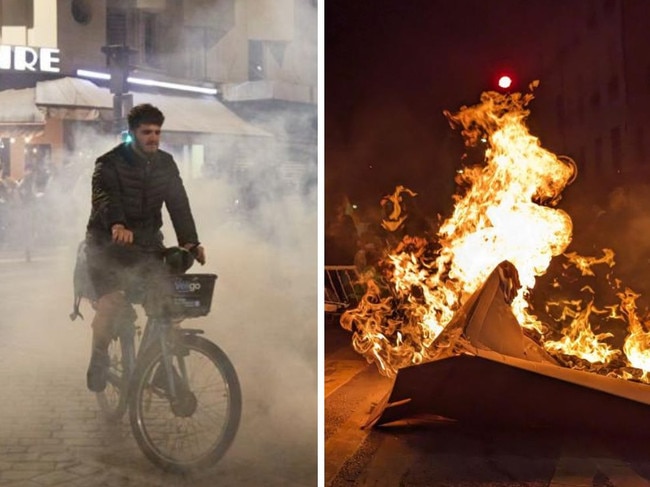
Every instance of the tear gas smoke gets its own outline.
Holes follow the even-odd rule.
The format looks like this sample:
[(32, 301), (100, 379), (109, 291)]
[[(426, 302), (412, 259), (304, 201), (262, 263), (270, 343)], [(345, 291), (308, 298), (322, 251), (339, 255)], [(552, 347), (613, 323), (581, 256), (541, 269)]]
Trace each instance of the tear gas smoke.
[[(189, 271), (218, 274), (211, 315), (184, 322), (186, 326), (204, 329), (207, 337), (219, 345), (230, 357), (239, 375), (244, 400), (241, 427), (233, 445), (221, 464), (225, 472), (224, 480), (241, 478), (242, 472), (262, 478), (290, 476), (300, 485), (314, 485), (317, 477), (317, 218), (315, 185), (305, 183), (316, 179), (315, 157), (302, 162), (300, 173), (290, 181), (281, 170), (289, 156), (278, 150), (272, 154), (255, 152), (255, 140), (250, 140), (245, 185), (228, 170), (219, 178), (198, 177), (184, 180), (201, 240), (206, 248), (208, 262), (203, 268), (197, 264)], [(72, 303), (72, 273), (76, 246), (83, 237), (90, 208), (90, 180), (95, 158), (117, 143), (116, 138), (101, 136), (87, 129), (74, 132), (75, 151), (65, 156), (67, 164), (51, 175), (46, 189), (38, 201), (37, 235), (32, 252), (32, 262), (24, 262), (21, 233), (5, 238), (4, 258), (0, 258), (3, 294), (0, 327), (0, 365), (4, 371), (0, 384), (11, 400), (2, 401), (0, 412), (3, 416), (0, 444), (20, 438), (26, 443), (42, 434), (47, 436), (58, 418), (79, 414), (72, 420), (85, 444), (103, 445), (93, 395), (85, 390), (85, 375), (90, 349), (92, 310), (87, 302), (81, 306), (86, 320), (68, 321)], [(229, 146), (220, 144), (224, 155), (213, 149), (205, 166), (238, 166)], [(168, 220), (163, 229), (167, 246), (177, 244)], [(177, 159), (182, 175), (189, 162)], [(119, 429), (125, 438), (130, 434), (125, 422)], [(245, 196), (252, 202), (247, 206), (235, 203)], [(164, 125), (161, 149), (171, 150), (165, 142)], [(131, 458), (142, 458), (134, 445)], [(277, 131), (287, 123), (277, 119)]]
[[(302, 149), (291, 153), (279, 143), (263, 143), (255, 137), (235, 142), (224, 136), (205, 141), (205, 164), (201, 169), (171, 145), (175, 140), (163, 127), (162, 149), (174, 153), (186, 186), (200, 238), (207, 250), (207, 264), (189, 271), (218, 274), (210, 316), (185, 321), (187, 326), (204, 329), (207, 337), (222, 347), (234, 364), (242, 386), (243, 406), (241, 425), (234, 443), (217, 468), (220, 485), (288, 485), (315, 485), (317, 474), (317, 225), (315, 135), (302, 140)], [(85, 389), (85, 373), (90, 352), (92, 310), (86, 302), (82, 307), (85, 320), (68, 321), (72, 305), (72, 273), (77, 243), (83, 238), (90, 207), (90, 180), (95, 158), (116, 144), (116, 138), (102, 136), (87, 128), (77, 128), (69, 142), (75, 149), (64, 156), (66, 164), (51, 174), (46, 190), (36, 201), (35, 235), (31, 263), (24, 260), (26, 220), (18, 212), (0, 224), (11, 223), (0, 231), (0, 287), (3, 291), (0, 325), (0, 383), (5, 399), (0, 402), (0, 451), (11, 451), (25, 460), (56, 454), (62, 465), (89, 464), (112, 485), (118, 485), (122, 477), (129, 486), (146, 472), (156, 472), (135, 446), (126, 422), (108, 427), (98, 416), (94, 396)], [(179, 41), (157, 60), (170, 71), (218, 81), (243, 79), (247, 72), (247, 57), (232, 49), (232, 59), (225, 59), (221, 46), (233, 44), (226, 37), (239, 40), (244, 23), (241, 2), (185, 1), (184, 21), (169, 24), (170, 35)], [(269, 78), (291, 85), (317, 86), (317, 42), (316, 1), (259, 2), (256, 7), (271, 15), (268, 27), (281, 23), (277, 45), (267, 42)], [(290, 140), (288, 114), (295, 125), (314, 129), (315, 110), (303, 119), (292, 112), (261, 120), (262, 127), (276, 135), (275, 142)], [(163, 229), (167, 246), (177, 244), (168, 220)], [(206, 28), (181, 30), (178, 26), (191, 25), (194, 19)], [(214, 478), (206, 484), (178, 479), (179, 485), (214, 485)], [(159, 485), (169, 485), (162, 473)]]

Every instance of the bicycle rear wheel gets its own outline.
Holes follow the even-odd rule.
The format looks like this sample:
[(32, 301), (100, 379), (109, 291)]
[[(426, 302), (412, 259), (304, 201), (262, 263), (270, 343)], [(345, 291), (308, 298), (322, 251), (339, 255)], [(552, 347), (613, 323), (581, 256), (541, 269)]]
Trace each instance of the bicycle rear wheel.
[(118, 334), (112, 339), (108, 349), (110, 361), (107, 383), (105, 390), (96, 394), (96, 398), (102, 415), (107, 421), (114, 422), (119, 421), (125, 413), (127, 408), (127, 394), (129, 378), (133, 369), (135, 360), (134, 339), (134, 328), (132, 324), (123, 326)]
[(162, 351), (158, 345), (149, 349), (138, 366), (132, 385), (129, 403), (129, 417), (134, 436), (141, 449), (148, 459), (164, 470), (182, 472), (213, 465), (223, 456), (234, 440), (240, 421), (242, 403), (240, 385), (234, 368), (227, 356), (218, 346), (204, 338), (193, 335), (184, 335), (171, 352), (172, 367), (177, 396), (176, 401), (171, 401), (168, 392), (168, 378), (162, 362)]

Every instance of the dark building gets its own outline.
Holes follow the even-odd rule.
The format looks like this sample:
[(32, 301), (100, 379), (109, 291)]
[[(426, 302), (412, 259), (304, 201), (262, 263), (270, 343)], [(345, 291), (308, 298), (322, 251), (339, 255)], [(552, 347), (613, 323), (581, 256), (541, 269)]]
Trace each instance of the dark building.
[(543, 144), (554, 152), (572, 157), (578, 165), (580, 181), (615, 185), (629, 181), (636, 181), (650, 176), (650, 126), (646, 114), (650, 108), (650, 52), (647, 48), (650, 38), (647, 21), (650, 16), (650, 2), (635, 0), (589, 0), (591, 1), (554, 2), (549, 10), (550, 21), (537, 41), (531, 44), (532, 59), (536, 63), (541, 84), (537, 90), (533, 118)]

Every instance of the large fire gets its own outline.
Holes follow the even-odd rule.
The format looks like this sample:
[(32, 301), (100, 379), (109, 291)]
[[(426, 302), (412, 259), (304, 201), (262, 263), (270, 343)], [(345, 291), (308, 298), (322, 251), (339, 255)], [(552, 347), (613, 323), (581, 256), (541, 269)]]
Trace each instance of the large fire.
[[(650, 381), (650, 334), (637, 312), (636, 302), (639, 295), (610, 276), (609, 282), (619, 301), (599, 309), (594, 302), (595, 291), (588, 286), (582, 287), (580, 297), (549, 299), (545, 304), (545, 312), (552, 317), (555, 325), (553, 330), (532, 311), (531, 294), (538, 277), (546, 273), (552, 260), (560, 256), (580, 276), (591, 276), (595, 266), (611, 269), (614, 265), (614, 252), (605, 248), (601, 257), (587, 257), (566, 251), (572, 240), (572, 220), (568, 214), (557, 207), (563, 190), (576, 176), (575, 166), (569, 159), (553, 154), (541, 146), (539, 139), (530, 134), (525, 124), (535, 82), (530, 93), (505, 95), (494, 92), (483, 93), (478, 105), (461, 108), (457, 114), (445, 113), (452, 126), (460, 128), (467, 146), (485, 145), (484, 164), (462, 169), (458, 178), (459, 187), (452, 214), (439, 226), (435, 239), (407, 236), (383, 260), (384, 277), (366, 279), (366, 293), (356, 308), (346, 311), (341, 318), (341, 326), (353, 332), (353, 347), (370, 361), (374, 361), (384, 375), (393, 376), (399, 368), (432, 360), (444, 353), (444, 345), (434, 342), (467, 298), (480, 287), (501, 262), (507, 261), (514, 265), (519, 285), (513, 290), (512, 311), (525, 332), (564, 364), (628, 379)], [(608, 332), (595, 333), (594, 322), (612, 318), (628, 325), (622, 351), (606, 341), (613, 335)], [(401, 193), (415, 194), (399, 185), (394, 194), (386, 197), (393, 205), (389, 221), (402, 223), (408, 216), (400, 212)]]

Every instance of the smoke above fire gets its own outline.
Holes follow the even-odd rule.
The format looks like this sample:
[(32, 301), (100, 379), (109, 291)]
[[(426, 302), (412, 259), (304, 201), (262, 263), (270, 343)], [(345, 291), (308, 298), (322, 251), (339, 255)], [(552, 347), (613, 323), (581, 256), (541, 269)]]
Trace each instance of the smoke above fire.
[[(429, 235), (404, 235), (397, 245), (389, 248), (377, 267), (364, 273), (365, 294), (356, 308), (346, 311), (341, 319), (342, 326), (353, 332), (353, 347), (376, 365), (383, 374), (393, 376), (400, 368), (436, 359), (443, 351), (436, 339), (467, 300), (502, 262), (507, 261), (516, 269), (510, 276), (513, 286), (510, 306), (524, 333), (542, 346), (562, 364), (618, 377), (645, 381), (650, 365), (648, 348), (650, 340), (644, 320), (639, 314), (636, 302), (640, 295), (614, 274), (614, 252), (611, 248), (594, 249), (593, 255), (583, 256), (569, 248), (573, 238), (573, 222), (568, 212), (560, 207), (563, 192), (578, 176), (575, 163), (571, 159), (548, 151), (526, 126), (529, 108), (537, 82), (532, 82), (527, 94), (484, 92), (475, 106), (464, 106), (456, 113), (444, 112), (452, 128), (460, 130), (467, 146), (484, 152), (483, 164), (464, 167), (457, 173), (453, 212)], [(384, 198), (394, 202), (389, 222), (397, 229), (409, 214), (400, 214), (401, 193), (407, 194), (408, 188), (398, 186), (394, 195)]]

